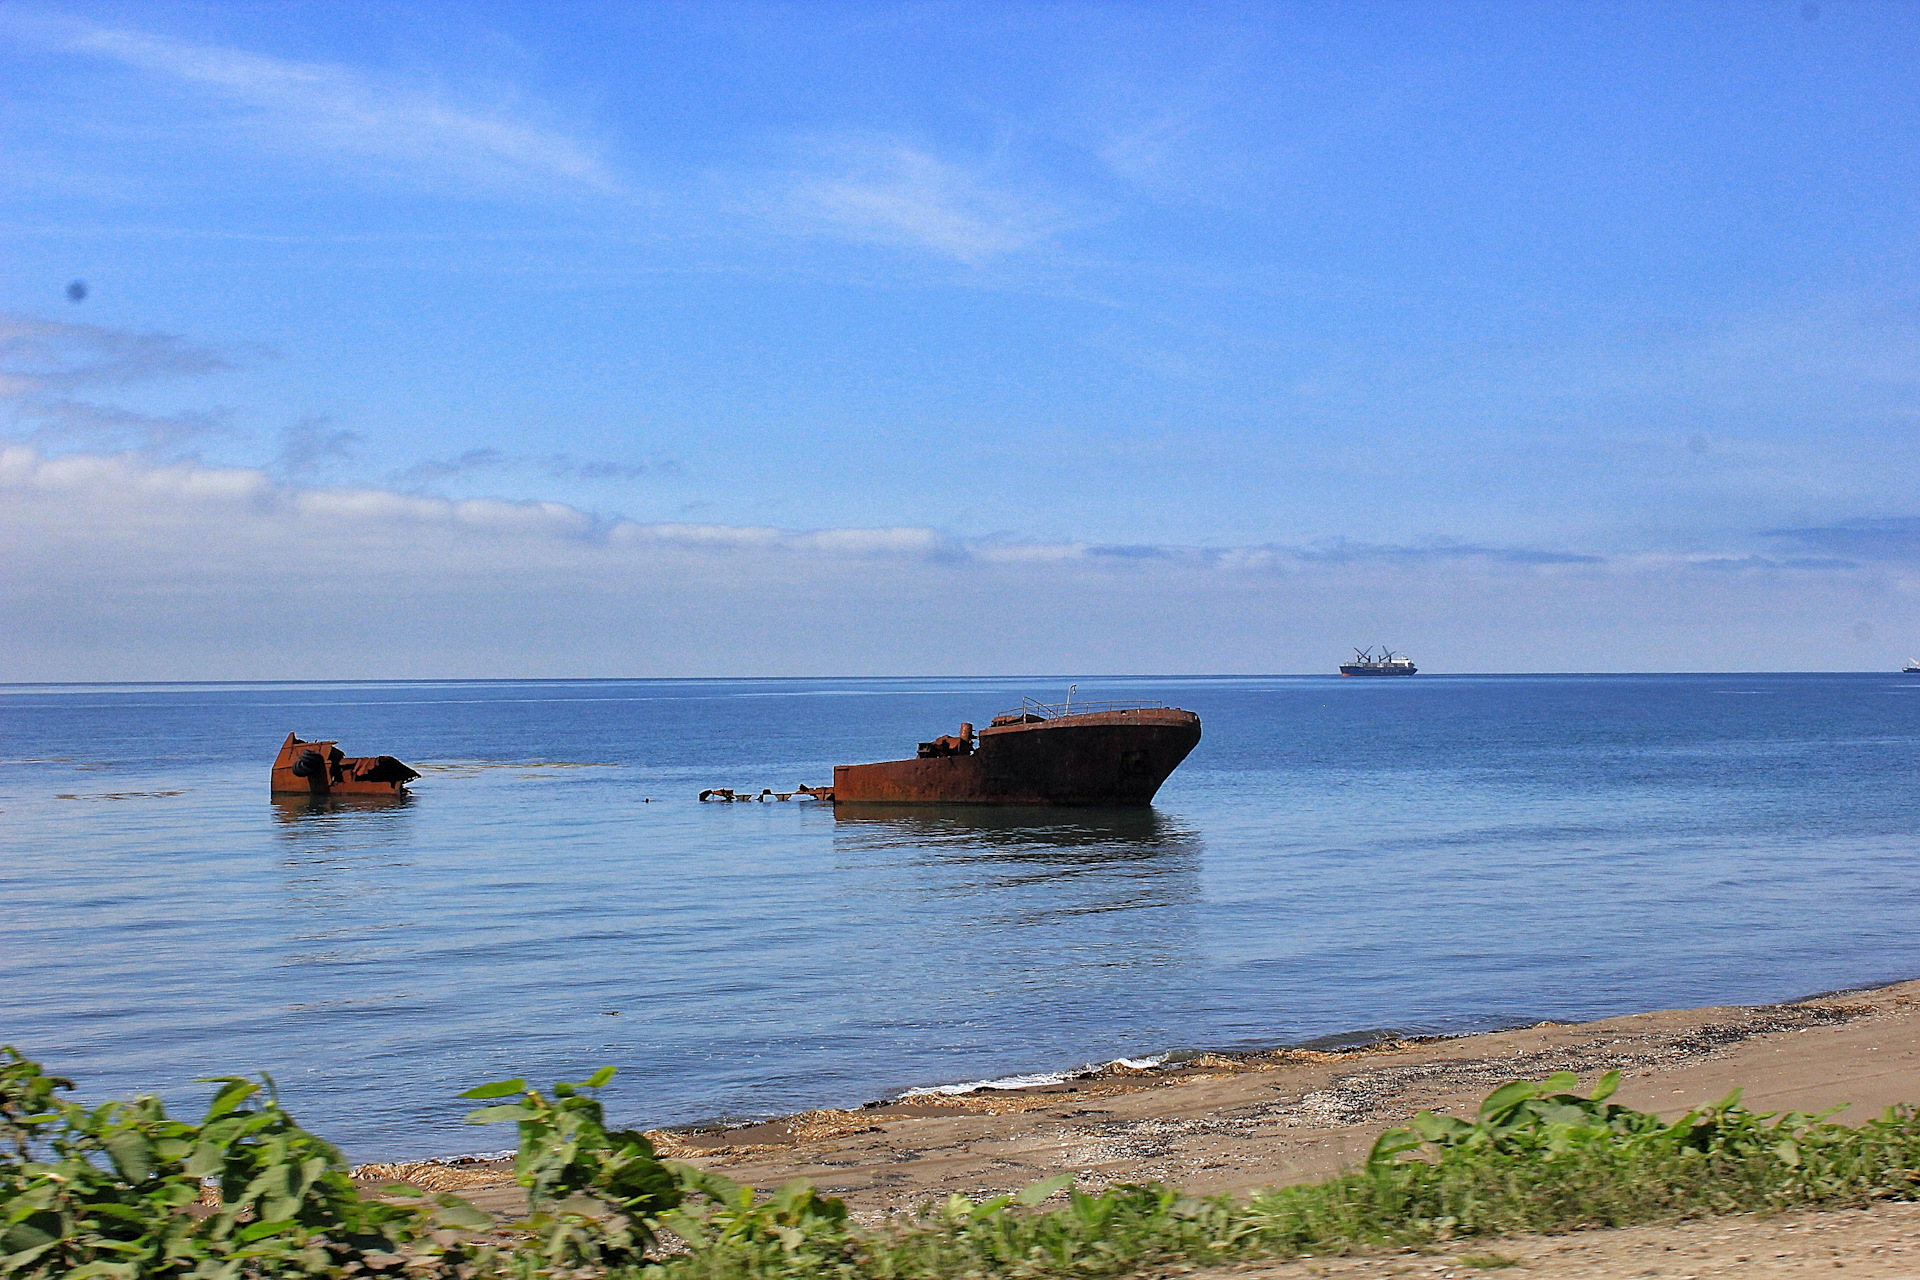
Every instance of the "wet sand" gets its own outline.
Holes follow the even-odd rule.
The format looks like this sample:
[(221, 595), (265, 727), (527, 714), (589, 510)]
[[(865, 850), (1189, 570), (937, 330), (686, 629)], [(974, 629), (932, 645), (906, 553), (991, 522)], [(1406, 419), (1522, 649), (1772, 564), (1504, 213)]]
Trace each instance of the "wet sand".
[[(980, 1198), (1071, 1169), (1088, 1189), (1119, 1181), (1167, 1181), (1200, 1193), (1227, 1192), (1322, 1178), (1363, 1159), (1378, 1133), (1424, 1108), (1470, 1116), (1485, 1093), (1503, 1081), (1571, 1069), (1588, 1083), (1611, 1068), (1624, 1072), (1619, 1101), (1669, 1114), (1715, 1102), (1737, 1087), (1753, 1109), (1819, 1111), (1845, 1102), (1841, 1120), (1864, 1123), (1892, 1104), (1920, 1100), (1920, 981), (1774, 1006), (1661, 1011), (1583, 1024), (1550, 1024), (1459, 1038), (1393, 1042), (1336, 1052), (1288, 1050), (1242, 1055), (1209, 1054), (1168, 1069), (1111, 1067), (1095, 1076), (1036, 1088), (926, 1097), (852, 1110), (815, 1111), (745, 1128), (653, 1133), (662, 1152), (762, 1188), (805, 1176), (870, 1219), (956, 1192)], [(374, 1178), (408, 1177), (422, 1185), (455, 1191), (498, 1213), (523, 1212), (524, 1202), (503, 1162), (485, 1166), (383, 1166), (366, 1170)]]

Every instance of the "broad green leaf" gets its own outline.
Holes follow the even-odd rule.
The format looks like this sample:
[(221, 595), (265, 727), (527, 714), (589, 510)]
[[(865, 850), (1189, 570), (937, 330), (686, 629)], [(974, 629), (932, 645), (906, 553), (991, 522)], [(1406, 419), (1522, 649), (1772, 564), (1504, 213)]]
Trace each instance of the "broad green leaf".
[(1013, 1198), (1015, 1202), (1023, 1206), (1033, 1206), (1039, 1204), (1058, 1192), (1073, 1184), (1076, 1176), (1074, 1172), (1066, 1172), (1031, 1184), (1017, 1192)]
[(740, 1190), (740, 1185), (720, 1174), (678, 1161), (666, 1161), (663, 1166), (681, 1190), (702, 1194), (713, 1200), (723, 1203), (731, 1202)]
[(235, 1240), (240, 1243), (249, 1243), (276, 1234), (297, 1230), (298, 1223), (290, 1219), (262, 1221), (251, 1224), (236, 1233)]
[(13, 1274), (24, 1270), (25, 1266), (53, 1247), (58, 1241), (54, 1239), (49, 1239), (44, 1242), (11, 1254), (0, 1256), (0, 1274)]
[(146, 1222), (151, 1214), (142, 1206), (124, 1205), (108, 1203), (97, 1203), (89, 1206), (89, 1211), (96, 1214), (136, 1223)]
[(594, 1088), (601, 1088), (615, 1075), (617, 1068), (611, 1065), (607, 1065), (598, 1070), (584, 1082), (585, 1087)]
[(480, 1085), (456, 1096), (462, 1098), (476, 1100), (487, 1100), (526, 1092), (528, 1088), (526, 1080), (519, 1078)]
[(0, 1239), (8, 1248), (18, 1251), (26, 1251), (36, 1249), (55, 1242), (59, 1239), (59, 1235), (26, 1222), (20, 1222), (12, 1226)]
[(194, 1202), (198, 1197), (200, 1189), (197, 1179), (171, 1178), (148, 1194), (148, 1199), (177, 1208)]
[(510, 1104), (478, 1109), (468, 1115), (467, 1122), (474, 1124), (484, 1124), (528, 1120), (534, 1118), (537, 1112), (531, 1108), (518, 1104)]
[(1011, 1195), (1002, 1195), (982, 1202), (971, 1208), (968, 1216), (975, 1222), (983, 1221), (1004, 1210), (1015, 1198)]
[(152, 1175), (155, 1163), (152, 1145), (144, 1135), (136, 1131), (121, 1131), (107, 1135), (103, 1143), (116, 1168), (127, 1181), (135, 1184), (144, 1182)]
[(1594, 1089), (1589, 1095), (1589, 1101), (1600, 1102), (1612, 1096), (1618, 1089), (1621, 1079), (1621, 1072), (1617, 1069), (1608, 1072), (1600, 1078)]
[(1578, 1086), (1578, 1076), (1568, 1070), (1554, 1073), (1538, 1084), (1538, 1095), (1546, 1095), (1565, 1092)]
[(810, 1180), (803, 1178), (795, 1178), (787, 1181), (777, 1188), (769, 1199), (767, 1209), (774, 1214), (790, 1214), (797, 1205), (802, 1205), (812, 1198), (813, 1186)]
[(184, 1172), (189, 1176), (197, 1178), (212, 1176), (221, 1172), (224, 1167), (226, 1152), (224, 1145), (212, 1142), (202, 1143), (185, 1163)]
[(63, 1273), (66, 1280), (88, 1280), (92, 1277), (109, 1277), (115, 1280), (131, 1280), (139, 1274), (138, 1264), (95, 1261)]
[(1401, 1153), (1419, 1148), (1422, 1141), (1410, 1128), (1389, 1128), (1379, 1136), (1369, 1154), (1367, 1163), (1371, 1166), (1390, 1162)]
[(1424, 1109), (1411, 1118), (1411, 1126), (1427, 1141), (1443, 1143), (1453, 1140), (1473, 1131), (1474, 1126), (1455, 1117), (1441, 1115)]
[(1538, 1096), (1540, 1089), (1539, 1085), (1531, 1081), (1515, 1080), (1498, 1087), (1484, 1099), (1479, 1109), (1479, 1114), (1485, 1116), (1504, 1110), (1520, 1102)]
[(1587, 1126), (1591, 1120), (1590, 1114), (1580, 1106), (1567, 1104), (1541, 1104), (1536, 1114), (1542, 1122), (1550, 1125)]
[(198, 1078), (195, 1082), (210, 1083), (219, 1083), (223, 1085), (210, 1103), (206, 1118), (208, 1122), (227, 1116), (247, 1098), (258, 1091), (259, 1086), (241, 1077)]

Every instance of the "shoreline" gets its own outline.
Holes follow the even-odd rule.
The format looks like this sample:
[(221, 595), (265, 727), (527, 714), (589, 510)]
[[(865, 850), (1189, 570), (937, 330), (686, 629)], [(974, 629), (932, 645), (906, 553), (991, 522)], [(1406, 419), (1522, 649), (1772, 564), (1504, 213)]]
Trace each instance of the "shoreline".
[[(740, 1117), (719, 1117), (661, 1125), (643, 1130), (647, 1136), (676, 1146), (722, 1134), (756, 1132), (809, 1116), (865, 1113), (915, 1103), (940, 1106), (939, 1098), (980, 1094), (1011, 1095), (1058, 1085), (1123, 1076), (1178, 1077), (1203, 1060), (1217, 1068), (1225, 1062), (1336, 1061), (1370, 1053), (1473, 1039), (1538, 1028), (1583, 1026), (1676, 1011), (1645, 1010), (1581, 1022), (1542, 1021), (1506, 1023), (1477, 1030), (1452, 1032), (1405, 1032), (1386, 1026), (1323, 1034), (1296, 1043), (1279, 1043), (1253, 1048), (1177, 1048), (1136, 1057), (1119, 1057), (1056, 1070), (1034, 1070), (947, 1084), (909, 1086), (892, 1095), (846, 1107), (824, 1107)], [(1920, 982), (1920, 977), (1822, 991), (1771, 1004), (1684, 1007), (1680, 1012), (1711, 1009), (1773, 1010), (1861, 997)], [(454, 1167), (499, 1161), (513, 1156), (511, 1148), (354, 1163), (353, 1168)]]
[[(764, 1189), (804, 1176), (826, 1193), (845, 1198), (860, 1217), (876, 1217), (958, 1192), (974, 1197), (998, 1194), (1070, 1169), (1088, 1189), (1119, 1181), (1163, 1181), (1206, 1194), (1317, 1179), (1364, 1158), (1376, 1135), (1422, 1109), (1470, 1115), (1486, 1092), (1507, 1080), (1573, 1069), (1586, 1086), (1608, 1069), (1622, 1070), (1621, 1102), (1666, 1114), (1712, 1104), (1737, 1087), (1755, 1109), (1817, 1111), (1842, 1102), (1853, 1104), (1841, 1119), (1861, 1123), (1893, 1104), (1920, 1101), (1920, 980), (1820, 994), (1780, 1005), (1707, 1007), (1631, 1014), (1585, 1023), (1544, 1023), (1465, 1035), (1397, 1037), (1349, 1047), (1198, 1053), (1139, 1067), (1119, 1061), (1043, 1084), (907, 1094), (852, 1109), (820, 1109), (739, 1125), (684, 1126), (648, 1131), (660, 1152)], [(354, 1172), (368, 1184), (401, 1179), (434, 1191), (454, 1191), (499, 1214), (525, 1212), (508, 1160), (451, 1160), (363, 1165)]]

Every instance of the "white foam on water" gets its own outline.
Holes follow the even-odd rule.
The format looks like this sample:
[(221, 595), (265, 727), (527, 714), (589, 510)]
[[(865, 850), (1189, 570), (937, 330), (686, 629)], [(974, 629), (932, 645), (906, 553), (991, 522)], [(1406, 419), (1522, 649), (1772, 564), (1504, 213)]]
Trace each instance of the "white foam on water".
[(1137, 1070), (1160, 1066), (1168, 1060), (1169, 1054), (1163, 1053), (1147, 1057), (1115, 1059), (1105, 1063), (1089, 1064), (1069, 1071), (1012, 1075), (985, 1080), (911, 1089), (899, 1095), (902, 1100), (933, 1095), (956, 1096), (983, 1090), (1007, 1090), (1038, 1087), (1062, 1083), (1095, 1075), (1105, 1068), (1117, 1066)]

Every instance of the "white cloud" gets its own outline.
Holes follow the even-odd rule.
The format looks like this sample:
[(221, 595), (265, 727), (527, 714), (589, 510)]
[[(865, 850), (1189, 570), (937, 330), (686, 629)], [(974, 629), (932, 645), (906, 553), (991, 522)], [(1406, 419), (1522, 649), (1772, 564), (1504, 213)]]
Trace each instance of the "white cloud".
[(606, 191), (619, 186), (594, 145), (557, 127), (524, 119), (503, 107), (486, 108), (452, 100), (444, 91), (385, 81), (376, 76), (337, 64), (291, 61), (232, 48), (196, 44), (139, 31), (65, 21), (30, 22), (16, 19), (8, 27), (18, 33), (63, 50), (118, 63), (190, 88), (258, 146), (276, 148), (294, 144), (304, 150), (389, 164), (393, 173), (457, 179), (489, 187), (560, 184)]
[(962, 539), (928, 528), (797, 530), (604, 519), (556, 502), (455, 501), (376, 488), (299, 488), (259, 470), (92, 454), (49, 455), (22, 444), (0, 450), (0, 596), (7, 608), (0, 658), (14, 679), (96, 679), (435, 676), (1228, 671), (1323, 671), (1353, 643), (1388, 638), (1431, 671), (1870, 666), (1905, 657), (1873, 654), (1858, 635), (1898, 636), (1920, 630), (1920, 555), (1862, 563), (1733, 553), (1592, 561), (1468, 545), (1203, 548)]
[(815, 145), (809, 170), (795, 179), (788, 196), (788, 213), (803, 227), (856, 242), (925, 251), (968, 264), (977, 264), (1038, 245), (1065, 227), (1068, 221), (1056, 207), (991, 179), (985, 171), (943, 160), (920, 148), (898, 140), (867, 139)]

